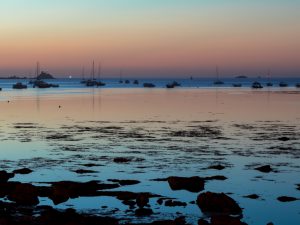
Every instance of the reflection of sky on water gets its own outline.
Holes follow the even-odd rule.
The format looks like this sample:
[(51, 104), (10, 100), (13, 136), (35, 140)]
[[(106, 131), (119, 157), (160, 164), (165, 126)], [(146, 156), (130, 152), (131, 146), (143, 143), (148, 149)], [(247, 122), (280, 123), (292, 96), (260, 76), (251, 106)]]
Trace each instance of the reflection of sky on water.
[[(299, 201), (288, 203), (279, 203), (276, 198), (283, 195), (300, 197), (295, 185), (299, 180), (299, 141), (295, 139), (287, 143), (280, 143), (271, 135), (287, 135), (299, 137), (299, 95), (294, 93), (240, 91), (224, 90), (173, 90), (175, 91), (131, 89), (123, 90), (115, 89), (113, 90), (95, 90), (84, 95), (36, 95), (25, 97), (12, 97), (10, 103), (0, 102), (1, 111), (0, 130), (1, 145), (0, 158), (1, 167), (9, 171), (22, 166), (33, 168), (34, 172), (28, 175), (17, 175), (13, 180), (36, 183), (40, 182), (64, 180), (82, 181), (97, 180), (105, 181), (112, 178), (141, 180), (140, 184), (115, 189), (141, 192), (147, 191), (188, 202), (195, 200), (198, 195), (184, 191), (171, 191), (167, 182), (155, 182), (150, 179), (166, 177), (171, 175), (188, 176), (197, 175), (203, 177), (217, 175), (224, 175), (230, 179), (223, 181), (207, 181), (205, 189), (211, 191), (230, 193), (244, 209), (244, 219), (250, 224), (265, 224), (271, 220), (276, 224), (298, 224), (300, 220), (299, 215)], [(57, 207), (66, 208), (72, 205), (81, 210), (94, 210), (98, 212), (109, 212), (115, 208), (120, 208), (119, 216), (128, 208), (112, 197), (94, 197), (90, 198), (71, 199)], [(203, 125), (220, 129), (224, 138), (218, 139), (207, 137), (169, 137), (170, 131), (187, 130), (196, 125)], [(159, 206), (154, 198), (152, 209), (162, 214), (154, 215), (161, 218), (171, 217), (178, 211), (190, 215), (191, 220), (202, 216), (198, 206), (190, 204), (185, 208), (179, 207), (171, 208)], [(254, 170), (254, 165), (272, 164), (280, 173), (262, 174)], [(112, 159), (118, 156), (128, 156), (145, 159), (127, 164), (115, 164)], [(78, 175), (72, 171), (83, 167), (84, 163), (94, 163), (98, 165), (87, 169), (95, 170), (96, 173)], [(271, 153), (269, 146), (292, 146), (294, 151)], [(230, 166), (222, 171), (205, 170), (206, 167), (217, 162)], [(123, 128), (112, 135), (106, 134), (102, 128), (111, 126)], [(144, 138), (126, 137), (121, 135), (122, 131), (154, 138)], [(48, 138), (53, 134), (64, 135), (71, 134), (70, 140)], [(262, 197), (258, 200), (245, 199), (241, 196), (255, 193)], [(237, 124), (252, 125), (256, 129), (242, 129), (232, 125)], [(80, 127), (95, 128), (95, 131), (80, 132)], [(16, 128), (20, 123), (34, 123), (27, 125), (31, 128)], [(270, 134), (267, 139), (258, 139), (261, 133)], [(43, 199), (42, 204), (53, 204), (49, 200)], [(102, 210), (101, 206), (110, 206)]]

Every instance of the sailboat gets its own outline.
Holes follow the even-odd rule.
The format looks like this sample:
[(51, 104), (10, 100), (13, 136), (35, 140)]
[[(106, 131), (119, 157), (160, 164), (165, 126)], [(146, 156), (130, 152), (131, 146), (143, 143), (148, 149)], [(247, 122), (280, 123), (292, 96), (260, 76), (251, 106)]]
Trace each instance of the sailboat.
[(122, 80), (123, 72), (124, 71), (120, 70), (120, 76), (119, 83), (123, 83), (123, 78)]
[(98, 70), (98, 80), (99, 80), (96, 84), (96, 86), (105, 86), (106, 85), (103, 81), (102, 83), (100, 79), (101, 73), (101, 63), (99, 63)]
[(40, 69), (40, 66), (38, 61), (36, 64), (36, 72), (35, 73), (36, 77), (30, 80), (29, 83), (30, 84), (34, 84), (38, 78), (38, 76), (40, 72), (39, 73)]
[[(57, 84), (51, 84), (44, 81), (40, 79), (39, 74), (40, 76), (40, 65), (38, 61), (37, 63), (36, 72), (36, 78), (33, 82), (32, 85), (33, 83), (33, 88), (37, 87), (38, 88), (44, 88), (59, 87), (59, 85)], [(44, 72), (41, 73), (42, 75)]]
[(82, 79), (80, 83), (82, 84), (86, 84), (87, 81), (85, 79), (85, 67), (83, 67), (82, 70)]
[(270, 70), (268, 70), (268, 83), (267, 81), (266, 86), (271, 87), (274, 85), (272, 84), (274, 83), (270, 82)]
[(225, 83), (219, 79), (219, 69), (217, 65), (216, 69), (216, 72), (217, 78), (214, 82), (214, 85), (222, 85)]
[(95, 67), (94, 62), (93, 60), (92, 64), (91, 79), (90, 79), (86, 81), (86, 85), (87, 87), (91, 87), (96, 86), (96, 82), (97, 83), (95, 79)]

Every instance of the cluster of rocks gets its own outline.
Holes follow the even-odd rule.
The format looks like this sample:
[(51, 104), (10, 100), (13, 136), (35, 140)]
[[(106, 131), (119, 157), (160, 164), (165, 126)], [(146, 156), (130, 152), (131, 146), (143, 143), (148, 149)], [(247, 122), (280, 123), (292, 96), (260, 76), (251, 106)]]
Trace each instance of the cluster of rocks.
[[(74, 225), (89, 224), (105, 224), (109, 225), (114, 224), (119, 224), (119, 220), (111, 217), (101, 217), (93, 215), (81, 214), (77, 213), (74, 209), (70, 209), (63, 211), (59, 211), (48, 206), (38, 206), (39, 202), (39, 197), (46, 197), (52, 200), (55, 205), (65, 202), (72, 198), (98, 196), (108, 196), (115, 197), (130, 208), (134, 212), (137, 217), (153, 215), (153, 212), (149, 203), (149, 199), (154, 197), (158, 198), (157, 203), (169, 207), (186, 207), (187, 203), (149, 193), (138, 193), (126, 191), (112, 191), (108, 189), (114, 189), (124, 185), (134, 185), (139, 183), (139, 181), (133, 180), (127, 180), (109, 179), (110, 183), (102, 183), (97, 181), (81, 182), (63, 181), (47, 183), (47, 186), (38, 186), (28, 183), (9, 181), (16, 174), (27, 174), (32, 172), (30, 169), (24, 168), (12, 172), (0, 171), (0, 198), (6, 199), (11, 202), (0, 202), (0, 224), (9, 225), (14, 224), (18, 225), (33, 224), (37, 225), (42, 224), (54, 224), (63, 225), (70, 224)], [(195, 193), (199, 193), (197, 200), (192, 203), (197, 205), (209, 220), (200, 219), (197, 224), (202, 225), (210, 224), (213, 225), (223, 225), (227, 224), (238, 225), (246, 225), (241, 220), (243, 217), (242, 208), (238, 205), (236, 201), (224, 193), (203, 192), (206, 181), (218, 176), (203, 178), (197, 176), (191, 177), (182, 177), (173, 176), (166, 178), (156, 180), (163, 181), (167, 181), (171, 189), (175, 191), (180, 190), (184, 190)], [(157, 225), (167, 224), (172, 225), (182, 225), (186, 224), (184, 217), (180, 217), (175, 220), (161, 221), (157, 221), (150, 224)], [(277, 199), (280, 201), (290, 201), (297, 200), (284, 196)], [(259, 196), (249, 195), (248, 197), (254, 199)]]

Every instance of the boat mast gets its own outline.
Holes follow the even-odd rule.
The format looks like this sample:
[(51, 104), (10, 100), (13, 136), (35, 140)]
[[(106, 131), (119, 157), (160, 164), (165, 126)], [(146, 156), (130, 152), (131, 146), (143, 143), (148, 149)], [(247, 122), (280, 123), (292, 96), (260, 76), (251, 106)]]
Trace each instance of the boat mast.
[(219, 80), (219, 68), (220, 67), (216, 66), (216, 72), (217, 80)]
[(82, 70), (82, 80), (85, 80), (85, 67), (83, 65)]
[(122, 81), (123, 73), (122, 69), (120, 69), (120, 81)]
[(100, 82), (101, 70), (101, 63), (99, 61), (98, 70), (98, 78)]
[(95, 79), (95, 64), (93, 59), (92, 70), (92, 77), (94, 81)]
[(40, 73), (40, 66), (39, 61), (37, 61), (36, 68), (36, 78), (37, 80)]

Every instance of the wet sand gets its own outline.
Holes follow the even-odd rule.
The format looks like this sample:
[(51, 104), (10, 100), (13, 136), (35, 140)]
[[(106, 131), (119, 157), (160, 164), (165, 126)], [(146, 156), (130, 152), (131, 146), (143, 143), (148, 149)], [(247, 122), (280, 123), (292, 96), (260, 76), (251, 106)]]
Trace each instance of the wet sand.
[[(1, 141), (0, 162), (1, 168), (9, 173), (21, 168), (29, 168), (32, 172), (24, 174), (15, 173), (1, 185), (0, 190), (17, 189), (15, 181), (22, 182), (19, 188), (24, 189), (23, 184), (32, 184), (36, 194), (31, 200), (21, 201), (16, 194), (2, 191), (3, 202), (17, 202), (17, 205), (4, 206), (13, 212), (20, 211), (24, 204), (28, 205), (39, 214), (68, 213), (63, 211), (55, 212), (43, 209), (37, 209), (37, 205), (50, 206), (57, 210), (75, 209), (79, 213), (92, 215), (113, 217), (119, 223), (149, 223), (160, 220), (172, 220), (184, 216), (187, 224), (197, 224), (199, 219), (217, 221), (211, 213), (207, 212), (200, 201), (196, 201), (199, 195), (207, 192), (224, 193), (235, 201), (242, 209), (238, 219), (248, 224), (266, 224), (271, 221), (275, 224), (299, 224), (300, 220), (299, 164), (300, 148), (300, 91), (262, 91), (223, 89), (180, 89), (174, 90), (156, 89), (152, 90), (138, 89), (92, 89), (77, 92), (75, 89), (73, 94), (44, 95), (39, 92), (28, 96), (13, 93), (3, 94), (1, 103), (0, 136)], [(75, 182), (68, 189), (61, 190), (60, 181)], [(180, 177), (199, 177), (191, 180), (180, 180)], [(173, 224), (183, 224), (182, 218)], [(91, 186), (89, 181), (101, 182)], [(78, 194), (73, 191), (85, 189)], [(53, 193), (64, 192), (63, 196)], [(86, 218), (81, 218), (84, 224)]]

